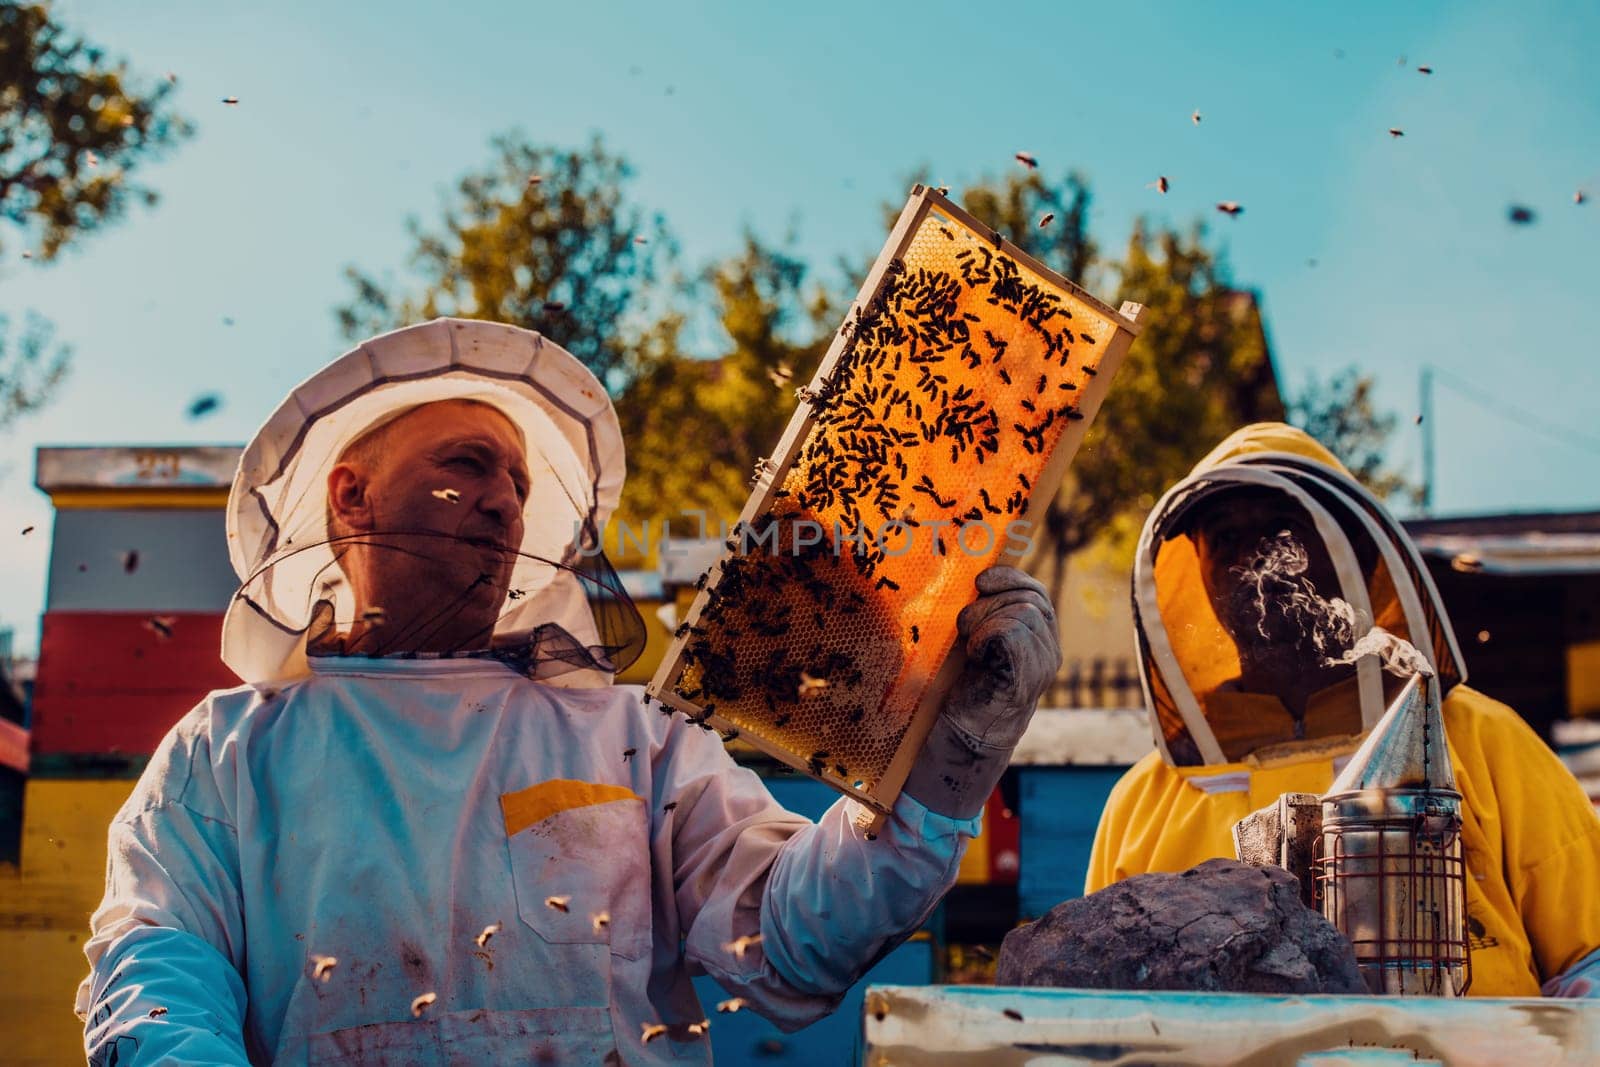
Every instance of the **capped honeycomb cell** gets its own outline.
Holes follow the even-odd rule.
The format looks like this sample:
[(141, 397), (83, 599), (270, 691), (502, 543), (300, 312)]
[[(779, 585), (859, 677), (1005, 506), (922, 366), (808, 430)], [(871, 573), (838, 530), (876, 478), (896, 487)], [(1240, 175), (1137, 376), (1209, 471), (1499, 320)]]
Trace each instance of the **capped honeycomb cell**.
[(733, 732), (769, 754), (858, 798), (881, 814), (888, 811), (964, 657), (956, 630), (956, 614), (976, 597), (975, 577), (991, 564), (1016, 562), (1027, 548), (1037, 519), (1055, 491), (1136, 329), (1137, 304), (1116, 312), (1017, 250), (940, 194), (917, 188), (813, 381), (797, 392), (801, 403), (651, 685), (650, 694), (707, 727)]

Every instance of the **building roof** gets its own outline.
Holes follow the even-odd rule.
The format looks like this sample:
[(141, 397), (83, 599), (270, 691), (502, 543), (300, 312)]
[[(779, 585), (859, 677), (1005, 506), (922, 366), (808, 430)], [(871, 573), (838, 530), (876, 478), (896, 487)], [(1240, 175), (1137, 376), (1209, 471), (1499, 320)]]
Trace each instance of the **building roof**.
[(1457, 571), (1525, 577), (1553, 575), (1600, 574), (1600, 511), (1574, 512), (1512, 513), (1409, 520), (1403, 523), (1424, 556), (1446, 561)]

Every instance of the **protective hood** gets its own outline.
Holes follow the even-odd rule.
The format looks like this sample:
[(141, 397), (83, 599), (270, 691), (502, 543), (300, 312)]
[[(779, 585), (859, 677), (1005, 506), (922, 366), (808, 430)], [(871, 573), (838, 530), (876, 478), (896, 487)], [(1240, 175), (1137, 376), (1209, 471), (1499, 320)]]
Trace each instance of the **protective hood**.
[[(619, 499), (624, 476), (624, 446), (614, 409), (601, 383), (574, 356), (535, 332), (484, 321), (440, 319), (370, 338), (299, 385), (268, 419), (242, 453), (226, 512), (230, 559), (241, 583), (223, 622), (222, 658), (244, 681), (258, 685), (290, 681), (308, 674), (308, 643), (314, 656), (362, 622), (367, 633), (382, 633), (382, 608), (358, 604), (340, 561), (353, 549), (380, 553), (404, 542), (413, 557), (458, 550), (462, 538), (430, 531), (365, 531), (360, 538), (334, 536), (327, 488), (330, 473), (348, 447), (371, 431), (424, 405), (447, 400), (474, 401), (504, 414), (521, 437), (530, 481), (523, 509), (522, 544), (492, 546), (503, 567), (472, 582), (501, 586), (500, 570), (509, 565), (495, 623), (453, 654), (493, 655), (533, 677), (569, 685), (604, 685), (636, 658), (644, 644), (644, 625), (600, 549), (599, 531)], [(361, 650), (366, 654), (404, 654), (407, 634), (393, 631)], [(449, 612), (456, 600), (442, 596), (436, 618)], [(432, 491), (441, 500), (453, 500), (447, 484)]]
[(1270, 760), (1353, 741), (1375, 724), (1411, 671), (1401, 664), (1407, 650), (1386, 645), (1374, 627), (1414, 644), (1424, 662), (1408, 664), (1436, 672), (1443, 693), (1466, 679), (1465, 666), (1440, 595), (1412, 541), (1397, 521), (1325, 448), (1298, 429), (1277, 422), (1244, 427), (1225, 440), (1159, 500), (1141, 531), (1133, 572), (1133, 607), (1146, 696), (1157, 745), (1167, 763), (1182, 767)]

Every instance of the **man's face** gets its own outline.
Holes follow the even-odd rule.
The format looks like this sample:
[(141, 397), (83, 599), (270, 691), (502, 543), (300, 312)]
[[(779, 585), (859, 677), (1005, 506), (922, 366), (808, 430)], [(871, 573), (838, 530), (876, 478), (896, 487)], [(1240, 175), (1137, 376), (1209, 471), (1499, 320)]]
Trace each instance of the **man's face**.
[(390, 639), (408, 642), (390, 650), (443, 650), (480, 637), (486, 645), (512, 575), (523, 536), (523, 510), (531, 485), (522, 435), (506, 417), (487, 405), (465, 401), (440, 401), (410, 411), (380, 431), (382, 447), (361, 461), (339, 464), (330, 475), (330, 498), (341, 523), (353, 536), (345, 561), (364, 611), (381, 607)]

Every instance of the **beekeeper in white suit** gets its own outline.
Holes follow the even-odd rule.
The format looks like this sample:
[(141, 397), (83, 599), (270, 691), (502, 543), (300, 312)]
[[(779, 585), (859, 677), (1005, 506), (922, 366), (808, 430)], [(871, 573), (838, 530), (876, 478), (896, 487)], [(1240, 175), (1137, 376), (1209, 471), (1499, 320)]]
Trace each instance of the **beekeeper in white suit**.
[(623, 450), (615, 414), (600, 383), (570, 355), (534, 333), (493, 323), (441, 319), (371, 339), (298, 387), (246, 448), (229, 502), (230, 554), (243, 584), (225, 619), (223, 658), (249, 685), (212, 694), (171, 729), (110, 829), (107, 888), (85, 949), (92, 969), (76, 996), (91, 1063), (640, 1063), (710, 1060), (708, 1037), (690, 977), (700, 969), (780, 1026), (795, 1029), (826, 1015), (859, 976), (922, 922), (949, 886), (987, 797), (1060, 659), (1053, 611), (1038, 584), (1014, 569), (987, 570), (959, 623), (971, 658), (882, 833), (869, 841), (843, 798), (816, 824), (781, 809), (754, 774), (735, 765), (714, 735), (645, 705), (641, 688), (610, 683), (643, 646), (643, 627), (602, 556), (590, 554), (623, 483)]

